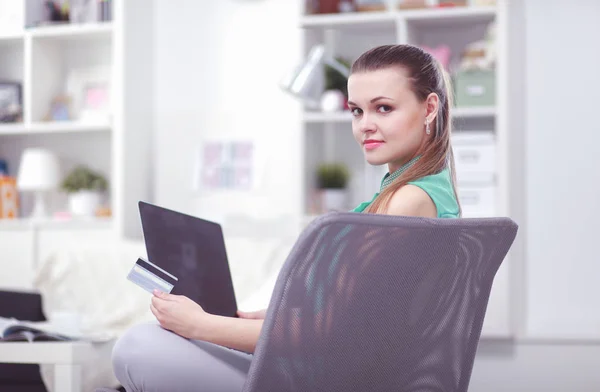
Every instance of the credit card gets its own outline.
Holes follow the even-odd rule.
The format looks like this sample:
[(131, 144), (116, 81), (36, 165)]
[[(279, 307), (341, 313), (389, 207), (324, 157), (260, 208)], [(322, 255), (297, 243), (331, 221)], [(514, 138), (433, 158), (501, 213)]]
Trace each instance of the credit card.
[(179, 279), (151, 262), (139, 258), (134, 265), (126, 278), (136, 284), (152, 294), (155, 289), (169, 294)]

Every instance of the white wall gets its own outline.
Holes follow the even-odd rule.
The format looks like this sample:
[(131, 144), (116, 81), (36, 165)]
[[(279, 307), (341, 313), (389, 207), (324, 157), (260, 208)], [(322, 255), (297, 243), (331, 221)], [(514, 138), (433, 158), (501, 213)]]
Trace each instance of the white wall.
[(598, 250), (600, 211), (597, 207), (600, 199), (600, 123), (597, 119), (600, 101), (600, 52), (598, 19), (600, 15), (600, 2), (591, 0), (565, 2), (560, 0), (534, 1), (526, 2), (528, 54), (527, 73), (528, 77), (527, 114), (527, 239), (527, 295), (527, 329), (535, 335), (584, 336), (595, 336), (600, 340), (600, 287), (597, 283), (600, 276), (600, 254)]
[[(288, 174), (296, 172), (299, 115), (297, 104), (277, 89), (276, 84), (285, 68), (296, 61), (301, 50), (299, 33), (296, 29), (299, 7), (290, 0), (224, 1), (212, 2), (210, 6), (196, 0), (156, 1), (156, 122), (158, 149), (156, 156), (156, 200), (160, 204), (202, 215), (221, 214), (225, 208), (291, 211), (297, 208), (298, 180)], [(579, 304), (600, 293), (598, 287), (582, 286), (581, 281), (592, 282), (598, 275), (590, 274), (593, 263), (582, 263), (598, 257), (593, 245), (598, 232), (595, 223), (600, 217), (594, 207), (600, 198), (599, 165), (593, 160), (600, 155), (600, 130), (595, 122), (600, 84), (597, 71), (600, 55), (596, 39), (600, 34), (596, 20), (600, 12), (600, 2), (589, 0), (570, 2), (559, 0), (528, 0), (525, 7), (526, 31), (526, 98), (525, 146), (526, 214), (521, 233), (526, 240), (527, 298), (516, 298), (516, 302), (525, 302), (525, 330), (534, 331), (538, 324), (560, 322), (572, 329), (578, 326)], [(473, 373), (470, 390), (483, 392), (600, 391), (600, 343), (512, 343), (483, 341), (480, 346)], [(191, 192), (193, 149), (206, 136), (249, 133), (259, 140), (272, 142), (270, 166), (264, 189), (249, 196), (238, 194), (194, 197)], [(582, 329), (593, 328), (598, 309), (589, 309), (588, 322)], [(568, 192), (566, 197), (556, 192), (559, 188)], [(557, 314), (557, 308), (568, 313)]]
[(554, 344), (511, 344), (485, 341), (480, 343), (471, 379), (469, 392), (598, 392), (600, 388), (600, 374), (598, 367), (600, 356), (600, 345)]
[[(597, 19), (600, 14), (600, 2), (589, 0), (566, 2), (559, 0), (528, 0), (524, 2), (525, 24), (525, 49), (513, 56), (526, 56), (524, 86), (516, 80), (512, 90), (525, 92), (524, 109), (514, 111), (525, 116), (524, 147), (515, 149), (525, 154), (525, 191), (518, 193), (525, 196), (525, 218), (519, 235), (525, 240), (525, 298), (515, 298), (515, 304), (522, 303), (521, 332), (527, 337), (516, 343), (483, 341), (480, 345), (469, 390), (487, 392), (522, 391), (533, 392), (600, 391), (600, 374), (597, 370), (600, 359), (600, 341), (590, 339), (600, 336), (600, 291), (596, 282), (600, 273), (600, 264), (594, 240), (598, 233), (595, 223), (600, 216), (594, 206), (600, 198), (600, 166), (595, 160), (600, 154), (600, 125), (594, 120), (599, 100), (594, 93), (600, 89), (600, 77), (596, 69), (600, 60), (600, 48), (596, 38), (600, 34)], [(578, 337), (583, 339), (556, 341), (555, 337)]]
[[(161, 205), (219, 220), (224, 212), (247, 212), (262, 215), (299, 211), (299, 149), (300, 105), (294, 98), (287, 95), (278, 87), (278, 83), (288, 69), (294, 66), (300, 58), (300, 34), (297, 23), (300, 13), (299, 2), (272, 0), (248, 1), (216, 1), (208, 3), (201, 1), (172, 0), (155, 2), (156, 28), (156, 76), (155, 121), (157, 134), (155, 201)], [(192, 190), (194, 155), (202, 140), (215, 138), (250, 138), (255, 140), (263, 164), (257, 173), (262, 180), (253, 192), (225, 192), (194, 194)]]

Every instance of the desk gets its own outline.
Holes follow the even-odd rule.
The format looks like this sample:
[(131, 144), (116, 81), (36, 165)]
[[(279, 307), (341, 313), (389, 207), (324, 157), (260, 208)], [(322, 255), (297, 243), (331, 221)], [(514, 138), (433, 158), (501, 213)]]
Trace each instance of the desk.
[(100, 351), (105, 352), (109, 357), (115, 341), (100, 343), (78, 342), (4, 342), (0, 343), (0, 363), (27, 364), (45, 364), (54, 366), (54, 390), (62, 392), (82, 392), (82, 364), (86, 362), (91, 356), (97, 356)]

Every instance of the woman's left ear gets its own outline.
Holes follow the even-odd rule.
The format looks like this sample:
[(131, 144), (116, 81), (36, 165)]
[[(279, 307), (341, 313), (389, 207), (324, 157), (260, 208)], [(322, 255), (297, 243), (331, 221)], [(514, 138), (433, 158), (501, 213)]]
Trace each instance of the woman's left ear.
[(435, 93), (430, 93), (426, 100), (426, 118), (429, 123), (433, 123), (438, 113), (439, 109), (439, 98), (437, 94)]

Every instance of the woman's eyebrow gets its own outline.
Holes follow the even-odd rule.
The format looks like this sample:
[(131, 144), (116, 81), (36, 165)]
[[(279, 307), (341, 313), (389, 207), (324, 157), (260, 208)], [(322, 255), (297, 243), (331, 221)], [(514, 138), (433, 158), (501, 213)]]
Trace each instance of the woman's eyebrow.
[(369, 102), (373, 103), (380, 100), (384, 99), (393, 100), (393, 99), (388, 97), (382, 96), (378, 96), (374, 98)]
[[(388, 97), (382, 96), (378, 96), (370, 100), (370, 103), (373, 103), (383, 99), (392, 100), (393, 102), (393, 99)], [(357, 104), (352, 101), (347, 101), (348, 105), (358, 106)]]

